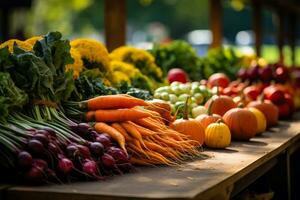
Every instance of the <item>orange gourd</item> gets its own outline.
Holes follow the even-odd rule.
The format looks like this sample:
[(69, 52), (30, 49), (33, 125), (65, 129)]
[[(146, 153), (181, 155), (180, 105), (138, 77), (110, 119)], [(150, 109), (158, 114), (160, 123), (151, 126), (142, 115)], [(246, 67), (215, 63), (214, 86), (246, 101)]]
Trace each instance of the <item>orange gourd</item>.
[(278, 109), (271, 101), (267, 100), (259, 100), (251, 102), (246, 106), (248, 107), (252, 107), (256, 108), (262, 112), (265, 116), (267, 123), (267, 127), (269, 128), (273, 126), (277, 125), (279, 116), (279, 111)]
[(202, 114), (198, 116), (195, 118), (203, 127), (205, 129), (212, 123), (216, 122), (221, 119), (223, 118), (221, 116), (217, 114), (213, 114), (211, 111), (211, 109), (214, 103), (214, 101), (211, 101), (209, 107), (208, 106), (208, 110), (207, 114)]
[(255, 116), (251, 111), (241, 108), (233, 108), (226, 112), (223, 117), (224, 122), (227, 124), (231, 132), (232, 138), (238, 140), (248, 140), (256, 135), (257, 131), (257, 121)]
[(190, 137), (190, 139), (197, 141), (198, 144), (196, 145), (203, 145), (205, 137), (205, 130), (202, 126), (197, 120), (188, 118), (188, 107), (187, 105), (189, 98), (187, 98), (185, 106), (184, 115), (182, 119), (178, 119), (174, 121), (171, 125), (171, 129), (172, 128), (180, 133), (184, 134)]
[(232, 98), (228, 96), (219, 95), (215, 95), (212, 97), (206, 102), (205, 106), (207, 109), (213, 100), (213, 104), (211, 108), (211, 112), (218, 115), (222, 116), (229, 110), (233, 108), (236, 108), (236, 105)]

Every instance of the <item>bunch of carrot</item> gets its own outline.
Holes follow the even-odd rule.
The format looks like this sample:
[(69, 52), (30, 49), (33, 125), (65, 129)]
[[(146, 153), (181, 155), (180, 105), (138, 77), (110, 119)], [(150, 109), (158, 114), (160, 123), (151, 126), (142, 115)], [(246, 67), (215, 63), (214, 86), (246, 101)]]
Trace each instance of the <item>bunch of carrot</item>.
[(95, 122), (94, 127), (97, 132), (109, 134), (119, 145), (122, 149), (130, 155), (132, 164), (147, 165), (159, 164), (174, 165), (184, 160), (185, 158), (197, 155), (199, 152), (196, 148), (195, 141), (191, 140), (187, 136), (176, 131), (167, 126), (168, 123), (173, 120), (170, 113), (170, 109), (164, 105), (146, 101), (126, 95), (109, 95), (105, 96), (99, 96), (80, 103), (80, 107), (87, 110), (85, 114), (85, 119), (90, 122)]

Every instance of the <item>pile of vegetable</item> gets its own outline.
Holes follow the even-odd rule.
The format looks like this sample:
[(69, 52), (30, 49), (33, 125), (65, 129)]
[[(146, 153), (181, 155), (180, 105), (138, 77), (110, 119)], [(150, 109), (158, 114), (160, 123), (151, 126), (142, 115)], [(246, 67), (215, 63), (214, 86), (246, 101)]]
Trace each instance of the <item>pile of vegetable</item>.
[(102, 132), (98, 132), (88, 124), (73, 121), (66, 117), (61, 103), (70, 97), (75, 88), (72, 71), (66, 72), (65, 66), (73, 62), (70, 53), (69, 41), (61, 39), (61, 34), (57, 32), (51, 32), (37, 41), (31, 50), (22, 49), (15, 42), (12, 49), (5, 45), (0, 50), (0, 68), (1, 84), (0, 89), (1, 117), (0, 144), (1, 148), (0, 159), (1, 177), (14, 177), (18, 180), (31, 183), (56, 182), (75, 180), (89, 180), (102, 179), (107, 175), (124, 173), (130, 171), (132, 167), (127, 154), (114, 143), (110, 136)]
[(201, 144), (196, 140), (191, 139), (187, 136), (167, 126), (175, 120), (171, 113), (169, 104), (163, 103), (146, 101), (127, 95), (119, 94), (121, 95), (109, 95), (96, 97), (83, 102), (66, 102), (65, 107), (68, 115), (79, 120), (84, 120), (88, 122), (94, 122), (95, 131), (108, 133), (119, 145), (123, 150), (129, 154), (131, 163), (143, 165), (163, 164), (170, 165), (174, 165), (188, 157), (199, 155), (197, 148)]

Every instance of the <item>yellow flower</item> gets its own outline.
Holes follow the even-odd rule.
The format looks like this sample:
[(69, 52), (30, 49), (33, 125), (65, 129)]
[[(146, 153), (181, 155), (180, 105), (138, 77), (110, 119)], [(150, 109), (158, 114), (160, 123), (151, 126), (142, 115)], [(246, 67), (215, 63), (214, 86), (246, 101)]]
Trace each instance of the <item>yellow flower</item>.
[(120, 61), (114, 60), (110, 62), (110, 67), (113, 72), (116, 71), (120, 71), (126, 74), (130, 77), (132, 77), (136, 75), (138, 73), (142, 73), (139, 70), (132, 65), (128, 63), (127, 63)]
[(43, 39), (43, 37), (41, 36), (34, 36), (24, 41), (28, 44), (31, 45), (32, 49), (34, 45), (35, 45), (36, 41)]
[(29, 51), (33, 50), (32, 49), (32, 46), (31, 45), (26, 43), (26, 42), (15, 39), (10, 39), (12, 40), (9, 40), (5, 42), (0, 45), (0, 48), (8, 47), (9, 51), (12, 52), (13, 52), (13, 47), (15, 43), (21, 48), (24, 50)]
[(83, 69), (83, 61), (82, 61), (80, 53), (75, 49), (73, 48), (71, 48), (70, 52), (71, 56), (74, 60), (74, 62), (75, 63), (66, 65), (66, 71), (73, 70), (73, 76), (76, 80), (78, 78), (80, 74)]
[(112, 83), (115, 85), (117, 85), (123, 82), (128, 82), (126, 83), (131, 84), (131, 82), (129, 78), (124, 72), (118, 71), (114, 71), (112, 74)]
[(101, 43), (95, 40), (89, 39), (76, 39), (70, 42), (71, 47), (77, 50), (80, 54), (84, 63), (84, 66), (89, 69), (94, 68), (99, 68), (102, 72), (106, 73), (106, 72), (110, 73), (109, 67), (109, 63), (110, 61), (108, 52), (105, 46)]
[(133, 47), (128, 46), (124, 46), (116, 49), (109, 55), (112, 60), (116, 60), (126, 62), (132, 64), (142, 72), (143, 74), (154, 78), (155, 80), (160, 81), (162, 80), (162, 73), (161, 69), (157, 66), (155, 62), (155, 58), (148, 52), (144, 50)]

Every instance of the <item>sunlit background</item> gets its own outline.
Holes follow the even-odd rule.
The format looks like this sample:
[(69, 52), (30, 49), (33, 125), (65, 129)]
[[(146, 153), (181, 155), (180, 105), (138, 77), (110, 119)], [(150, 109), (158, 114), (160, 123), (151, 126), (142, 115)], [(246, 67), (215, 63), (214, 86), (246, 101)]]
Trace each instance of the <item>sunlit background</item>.
[[(199, 55), (205, 54), (212, 40), (211, 32), (209, 29), (209, 9), (208, 0), (128, 0), (127, 3), (127, 43), (136, 46), (144, 48), (151, 48), (152, 42), (166, 42), (175, 39), (183, 39), (189, 42), (196, 48)], [(44, 34), (51, 30), (57, 30), (63, 33), (65, 37), (71, 38), (83, 37), (94, 38), (104, 42), (104, 0), (32, 0), (31, 5), (25, 8), (17, 8), (10, 11), (9, 22), (9, 38), (26, 38), (31, 36)], [(251, 8), (241, 0), (226, 0), (223, 6), (223, 24), (224, 36), (223, 40), (225, 45), (233, 45), (245, 52), (253, 53), (254, 34), (251, 30)], [(275, 45), (275, 38), (274, 17), (270, 10), (263, 10), (263, 18), (262, 22), (263, 30), (263, 39), (262, 56), (272, 63), (278, 61), (278, 51)], [(290, 49), (285, 46), (284, 51), (286, 64), (291, 64), (290, 53)], [(296, 56), (296, 63), (300, 64), (300, 56)], [(300, 49), (296, 48), (296, 55), (300, 55)]]

